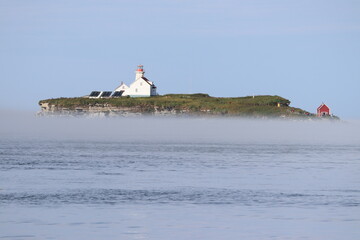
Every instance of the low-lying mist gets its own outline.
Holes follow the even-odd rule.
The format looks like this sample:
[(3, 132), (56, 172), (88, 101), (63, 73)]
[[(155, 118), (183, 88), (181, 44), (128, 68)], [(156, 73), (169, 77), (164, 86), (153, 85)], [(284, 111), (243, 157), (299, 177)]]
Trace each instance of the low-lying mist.
[(231, 118), (201, 118), (151, 117), (87, 118), (65, 117), (38, 117), (33, 113), (0, 111), (0, 139), (4, 139), (71, 140), (132, 142), (136, 141), (147, 142), (199, 142), (228, 143), (301, 144), (360, 144), (360, 121), (356, 120), (350, 121), (304, 121), (282, 120), (266, 120)]

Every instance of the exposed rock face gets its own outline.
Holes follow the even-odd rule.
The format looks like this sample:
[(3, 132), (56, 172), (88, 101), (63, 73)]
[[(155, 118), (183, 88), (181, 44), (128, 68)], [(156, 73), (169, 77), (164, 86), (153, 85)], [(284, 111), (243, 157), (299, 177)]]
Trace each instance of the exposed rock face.
[(50, 104), (45, 102), (46, 103), (40, 103), (41, 111), (37, 113), (40, 116), (78, 116), (101, 117), (124, 116), (124, 117), (128, 116), (151, 115), (174, 115), (185, 114), (190, 113), (186, 110), (176, 110), (171, 108), (161, 109), (158, 107), (156, 107), (151, 111), (148, 109), (145, 110), (140, 107), (116, 107), (106, 104), (101, 104), (90, 106), (86, 106), (76, 107), (75, 109), (71, 109)]

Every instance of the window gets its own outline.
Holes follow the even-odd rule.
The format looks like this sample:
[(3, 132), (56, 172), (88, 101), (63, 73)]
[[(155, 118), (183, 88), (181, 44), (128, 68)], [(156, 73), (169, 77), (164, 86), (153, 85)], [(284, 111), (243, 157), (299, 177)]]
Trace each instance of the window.
[(138, 89), (136, 87), (135, 92), (138, 92)]

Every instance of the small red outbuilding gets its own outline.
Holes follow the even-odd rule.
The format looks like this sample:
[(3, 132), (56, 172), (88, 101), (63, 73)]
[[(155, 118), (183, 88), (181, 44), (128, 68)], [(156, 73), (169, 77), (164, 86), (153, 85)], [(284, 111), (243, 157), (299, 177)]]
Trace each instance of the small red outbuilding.
[(320, 105), (317, 109), (317, 115), (318, 117), (325, 116), (329, 116), (330, 114), (330, 108), (326, 105), (324, 103)]

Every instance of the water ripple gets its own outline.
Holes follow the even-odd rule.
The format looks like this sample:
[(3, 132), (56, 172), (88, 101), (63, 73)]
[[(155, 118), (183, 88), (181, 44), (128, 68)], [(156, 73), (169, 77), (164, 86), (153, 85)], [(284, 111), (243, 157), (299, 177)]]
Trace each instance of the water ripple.
[(184, 188), (176, 190), (137, 190), (115, 189), (84, 189), (59, 193), (0, 193), (0, 202), (3, 204), (10, 204), (14, 203), (21, 204), (39, 205), (48, 204), (173, 204), (181, 203), (188, 204), (211, 204), (215, 205), (224, 204), (244, 205), (249, 206), (297, 206), (301, 207), (312, 206), (329, 206), (356, 207), (360, 205), (359, 198), (353, 195), (348, 196), (344, 195), (318, 194), (290, 193), (265, 191), (218, 189), (207, 189)]

